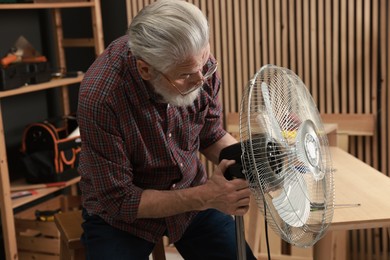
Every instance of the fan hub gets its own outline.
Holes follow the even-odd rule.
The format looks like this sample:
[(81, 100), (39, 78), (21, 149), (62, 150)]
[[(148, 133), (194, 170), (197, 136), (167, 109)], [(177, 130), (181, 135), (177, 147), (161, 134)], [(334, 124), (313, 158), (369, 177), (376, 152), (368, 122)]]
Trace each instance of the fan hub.
[(318, 139), (319, 138), (314, 138), (311, 133), (306, 133), (304, 140), (304, 146), (307, 158), (309, 162), (313, 167), (317, 167), (319, 163), (319, 148), (318, 150), (319, 145), (317, 141)]

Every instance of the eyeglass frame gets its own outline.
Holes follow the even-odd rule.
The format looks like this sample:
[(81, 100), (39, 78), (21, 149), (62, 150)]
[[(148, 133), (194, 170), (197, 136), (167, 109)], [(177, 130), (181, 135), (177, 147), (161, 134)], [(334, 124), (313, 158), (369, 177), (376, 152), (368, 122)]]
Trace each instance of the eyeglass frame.
[(202, 76), (201, 83), (196, 85), (190, 89), (184, 92), (181, 91), (174, 83), (171, 79), (162, 72), (157, 70), (156, 71), (160, 73), (170, 84), (172, 86), (179, 92), (181, 96), (185, 96), (195, 91), (203, 86), (204, 82), (208, 79), (217, 71), (218, 67), (218, 62), (215, 62), (210, 66), (205, 74), (202, 74)]

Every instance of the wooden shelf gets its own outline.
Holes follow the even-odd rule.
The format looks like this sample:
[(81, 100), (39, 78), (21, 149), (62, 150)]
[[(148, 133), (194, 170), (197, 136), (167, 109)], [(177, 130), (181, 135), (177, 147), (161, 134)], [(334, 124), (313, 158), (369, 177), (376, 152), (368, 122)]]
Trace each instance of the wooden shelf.
[(56, 88), (61, 86), (65, 86), (73, 84), (80, 83), (83, 78), (82, 74), (81, 76), (70, 78), (54, 79), (50, 81), (44, 83), (31, 85), (22, 86), (22, 87), (10, 90), (4, 91), (0, 91), (0, 98), (23, 94), (32, 92), (39, 91), (52, 88)]
[(14, 4), (0, 4), (0, 10), (4, 9), (5, 10), (16, 9), (20, 10), (21, 9), (46, 9), (67, 8), (76, 8), (89, 7), (93, 7), (95, 4), (92, 2), (73, 2), (69, 1), (71, 2), (53, 3), (26, 3), (22, 4), (18, 3)]
[(20, 180), (13, 182), (11, 182), (11, 191), (16, 188), (18, 190), (33, 190), (37, 193), (36, 194), (28, 196), (15, 199), (12, 199), (12, 206), (14, 209), (30, 202), (34, 201), (39, 198), (43, 197), (50, 194), (63, 189), (72, 185), (78, 183), (81, 177), (77, 177), (65, 182), (61, 182), (62, 185), (58, 186), (54, 186), (45, 188), (36, 188), (36, 185), (32, 184), (27, 184), (24, 180)]
[[(57, 88), (61, 90), (61, 101), (64, 115), (70, 113), (68, 86), (73, 85), (78, 85), (83, 79), (83, 75), (77, 76), (79, 77), (55, 79), (45, 83), (22, 86), (13, 90), (0, 91), (0, 207), (2, 230), (6, 259), (18, 259), (18, 248), (15, 233), (14, 209), (21, 206), (28, 204), (38, 199), (61, 190), (67, 187), (71, 189), (71, 193), (77, 193), (76, 186), (80, 179), (79, 176), (68, 181), (64, 182), (62, 186), (37, 187), (36, 185), (28, 185), (22, 181), (18, 181), (10, 183), (7, 157), (6, 142), (4, 133), (3, 116), (1, 109), (1, 102), (3, 98), (25, 94), (50, 89)], [(53, 38), (57, 53), (57, 67), (62, 68), (66, 68), (66, 54), (64, 48), (69, 47), (94, 47), (96, 57), (104, 51), (104, 45), (101, 14), (100, 0), (79, 1), (75, 0), (70, 0), (66, 2), (10, 4), (0, 4), (0, 10), (36, 10), (45, 9), (52, 14), (53, 28)], [(63, 8), (90, 8), (91, 15), (93, 38), (68, 39), (64, 39), (63, 35), (62, 12)], [(34, 190), (33, 195), (22, 197), (12, 199), (12, 193), (17, 190)]]

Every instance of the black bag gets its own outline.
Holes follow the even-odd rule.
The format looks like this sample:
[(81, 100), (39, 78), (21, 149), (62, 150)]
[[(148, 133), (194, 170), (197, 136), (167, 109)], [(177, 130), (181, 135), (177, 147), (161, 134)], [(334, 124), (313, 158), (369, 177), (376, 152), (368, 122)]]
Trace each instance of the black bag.
[[(25, 170), (25, 176), (28, 183), (46, 183), (66, 181), (78, 176), (77, 168), (78, 164), (79, 153), (81, 149), (81, 140), (79, 135), (72, 137), (67, 136), (78, 127), (75, 119), (71, 117), (67, 117), (55, 122), (51, 121), (47, 121), (29, 124), (24, 130), (22, 142), (23, 163)], [(55, 125), (61, 125), (59, 128)]]

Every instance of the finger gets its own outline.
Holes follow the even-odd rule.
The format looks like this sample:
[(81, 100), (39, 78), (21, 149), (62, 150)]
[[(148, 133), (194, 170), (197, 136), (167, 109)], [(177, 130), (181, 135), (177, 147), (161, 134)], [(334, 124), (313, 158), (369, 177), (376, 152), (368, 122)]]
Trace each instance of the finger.
[(250, 198), (249, 197), (245, 197), (241, 199), (237, 202), (237, 206), (240, 207), (249, 207), (250, 202)]
[(235, 186), (236, 184), (237, 190), (240, 190), (249, 188), (249, 183), (244, 179), (233, 179), (232, 182)]
[(214, 172), (221, 174), (223, 174), (226, 170), (229, 167), (234, 164), (235, 164), (235, 160), (229, 160), (223, 159), (217, 167), (216, 171)]
[(249, 210), (249, 206), (245, 206), (243, 207), (238, 207), (235, 212), (234, 215), (238, 216), (242, 216), (246, 214)]

